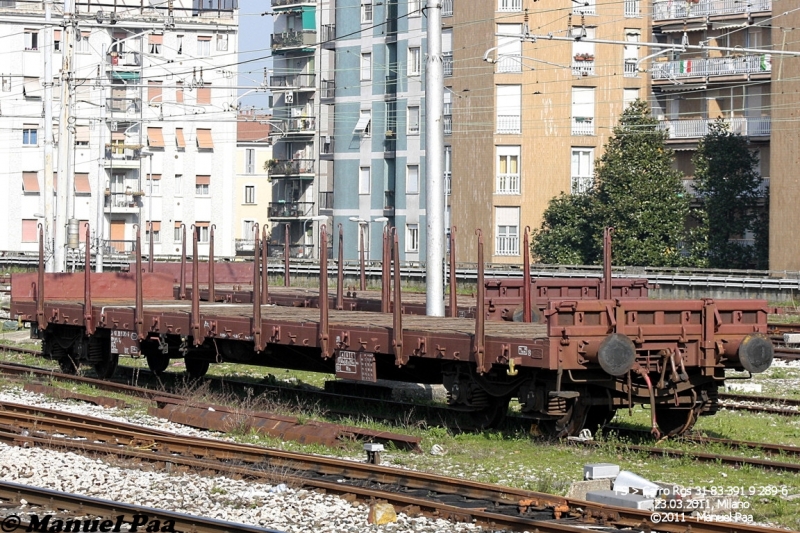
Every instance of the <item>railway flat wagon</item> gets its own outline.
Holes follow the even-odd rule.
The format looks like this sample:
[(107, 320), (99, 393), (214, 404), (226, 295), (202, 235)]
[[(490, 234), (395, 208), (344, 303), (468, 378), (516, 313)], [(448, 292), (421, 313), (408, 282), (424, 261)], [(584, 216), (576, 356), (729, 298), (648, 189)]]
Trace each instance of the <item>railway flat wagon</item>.
[[(507, 411), (510, 400), (518, 401), (524, 414), (538, 420), (540, 430), (561, 437), (605, 422), (620, 408), (641, 404), (649, 406), (654, 433), (678, 434), (691, 428), (698, 416), (714, 413), (718, 405), (717, 392), (728, 368), (761, 373), (771, 365), (773, 349), (767, 333), (767, 301), (754, 300), (654, 300), (626, 297), (551, 300), (543, 311), (543, 323), (486, 320), (484, 312), (473, 318), (404, 315), (399, 276), (394, 275), (391, 312), (339, 310), (328, 292), (327, 260), (320, 263), (319, 308), (262, 305), (262, 291), (252, 291), (253, 303), (202, 302), (195, 290), (190, 300), (174, 300), (174, 277), (137, 268), (131, 273), (45, 274), (41, 263), (39, 272), (12, 276), (11, 315), (31, 324), (32, 336), (42, 339), (44, 356), (57, 360), (64, 371), (75, 372), (78, 365), (91, 364), (100, 376), (111, 376), (120, 356), (146, 357), (153, 371), (165, 371), (171, 359), (183, 358), (189, 373), (200, 378), (212, 363), (231, 362), (324, 372), (343, 378), (372, 382), (381, 379), (444, 384), (451, 408), (471, 413), (476, 421), (487, 426), (497, 423)], [(479, 256), (477, 310), (485, 307), (483, 271)], [(257, 253), (253, 271), (253, 287), (262, 287)], [(195, 267), (192, 286), (199, 286)]]

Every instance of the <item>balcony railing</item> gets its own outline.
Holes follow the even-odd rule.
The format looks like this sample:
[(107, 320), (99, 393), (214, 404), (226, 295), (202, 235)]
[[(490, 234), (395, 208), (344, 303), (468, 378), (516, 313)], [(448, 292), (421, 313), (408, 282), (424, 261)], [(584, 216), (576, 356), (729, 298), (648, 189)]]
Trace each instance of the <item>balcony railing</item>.
[[(770, 177), (762, 177), (761, 181), (756, 191), (757, 196), (761, 197), (765, 197), (768, 195), (770, 183)], [(685, 191), (689, 194), (693, 196), (697, 196), (697, 191), (695, 188), (696, 180), (692, 179), (684, 179), (683, 184)]]
[(452, 135), (453, 126), (453, 122), (452, 115), (443, 115), (443, 129), (444, 135)]
[(497, 236), (496, 238), (495, 255), (500, 256), (515, 256), (519, 255), (519, 236)]
[(638, 69), (637, 65), (638, 61), (636, 60), (630, 60), (626, 59), (624, 62), (624, 77), (628, 77), (633, 78), (638, 77)]
[(574, 76), (586, 76), (595, 74), (595, 60), (577, 60), (573, 59), (572, 64), (572, 72)]
[(571, 194), (578, 194), (588, 192), (592, 188), (593, 180), (592, 176), (571, 176)]
[(321, 82), (321, 98), (326, 99), (331, 99), (335, 97), (335, 80), (324, 80), (324, 78)]
[(496, 69), (497, 73), (517, 73), (522, 71), (522, 57), (518, 54), (503, 54), (498, 57)]
[(772, 10), (772, 0), (750, 0), (746, 2), (738, 0), (701, 0), (697, 3), (689, 2), (678, 2), (671, 0), (661, 0), (653, 3), (653, 20), (670, 20), (709, 16), (742, 13), (768, 12)]
[(320, 155), (333, 155), (335, 148), (335, 140), (333, 136), (328, 136), (323, 138), (320, 144)]
[(453, 77), (453, 52), (445, 52), (442, 56), (443, 63), (444, 77)]
[(235, 253), (248, 253), (252, 254), (255, 250), (255, 246), (254, 239), (250, 238), (251, 239), (235, 239)]
[(297, 159), (295, 160), (273, 160), (276, 162), (268, 167), (268, 174), (270, 177), (279, 176), (293, 176), (301, 174), (314, 174), (315, 159)]
[(326, 24), (321, 26), (321, 38), (320, 40), (324, 48), (335, 48), (336, 38), (336, 24)]
[(271, 0), (271, 7), (282, 7), (294, 5), (316, 5), (316, 0)]
[(314, 202), (289, 202), (279, 201), (277, 202), (270, 202), (268, 210), (268, 216), (272, 218), (296, 218), (310, 216), (313, 212)]
[[(716, 119), (679, 119), (675, 120), (661, 120), (657, 128), (668, 131), (668, 138), (673, 139), (678, 139), (701, 138), (708, 134), (710, 124), (714, 123)], [(750, 137), (765, 137), (770, 135), (771, 131), (771, 117), (765, 117), (752, 118), (742, 117), (734, 117), (725, 119), (725, 123), (729, 125), (730, 130), (732, 133)]]
[(385, 93), (393, 95), (397, 93), (397, 73), (393, 73), (385, 76)]
[(594, 0), (587, 1), (581, 1), (573, 4), (572, 9), (573, 14), (596, 15), (596, 8)]
[(140, 67), (142, 64), (140, 52), (130, 52), (126, 51), (122, 52), (116, 52), (112, 51), (107, 56), (107, 64), (113, 67)]
[(112, 255), (116, 254), (131, 255), (136, 252), (136, 240), (103, 240), (103, 251), (105, 255)]
[(305, 30), (303, 31), (290, 31), (278, 34), (272, 34), (271, 47), (274, 50), (292, 48), (297, 48), (312, 47), (316, 44), (317, 38), (316, 30)]
[(144, 194), (141, 190), (133, 193), (121, 192), (110, 192), (105, 195), (105, 208), (108, 209), (120, 208), (131, 209), (137, 209), (143, 206), (141, 199)]
[(624, 0), (624, 17), (637, 17), (641, 16), (640, 0)]
[(301, 117), (299, 118), (286, 119), (285, 124), (287, 133), (303, 133), (314, 134), (316, 127), (316, 121), (315, 117)]
[(496, 178), (496, 194), (510, 195), (511, 194), (515, 195), (520, 193), (520, 174), (498, 174)]
[(334, 191), (324, 191), (319, 193), (319, 210), (330, 210), (334, 209)]
[(498, 12), (522, 12), (522, 0), (498, 0)]
[(279, 76), (272, 76), (270, 79), (270, 85), (274, 87), (312, 88), (314, 88), (316, 75), (314, 74), (297, 73), (295, 74), (290, 74)]
[(594, 135), (594, 126), (593, 117), (572, 117), (572, 121), (571, 130), (572, 135)]
[(113, 145), (107, 145), (105, 148), (105, 158), (117, 161), (138, 161), (141, 157), (141, 146), (137, 145), (120, 145), (117, 144)]
[(141, 108), (141, 99), (137, 98), (106, 98), (106, 107), (111, 113), (136, 114), (140, 112)]
[(395, 195), (394, 191), (384, 191), (384, 210), (394, 210), (396, 205), (395, 202)]
[(521, 133), (521, 117), (518, 115), (497, 115), (497, 134), (517, 134)]
[(451, 195), (452, 189), (452, 172), (446, 171), (444, 172), (445, 186), (445, 195)]
[(453, 6), (454, 0), (442, 0), (441, 15), (443, 17), (453, 17)]
[(662, 62), (654, 62), (651, 67), (652, 80), (715, 76), (724, 76), (771, 72), (771, 57), (768, 53), (759, 55), (746, 55), (738, 57), (701, 58)]

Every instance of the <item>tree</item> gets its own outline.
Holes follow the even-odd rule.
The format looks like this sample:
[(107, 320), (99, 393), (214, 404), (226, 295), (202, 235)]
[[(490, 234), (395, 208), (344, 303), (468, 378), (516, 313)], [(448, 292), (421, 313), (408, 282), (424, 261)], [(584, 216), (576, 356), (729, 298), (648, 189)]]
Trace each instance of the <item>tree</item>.
[(532, 252), (541, 262), (553, 264), (568, 264), (583, 265), (595, 263), (600, 257), (594, 237), (595, 228), (593, 198), (591, 192), (587, 193), (571, 195), (563, 193), (551, 200), (543, 215), (543, 222), (541, 228), (535, 231), (532, 237)]
[[(701, 140), (693, 160), (695, 168), (695, 187), (700, 206), (693, 211), (693, 217), (697, 222), (696, 238), (693, 244), (695, 256), (705, 256), (707, 265), (713, 268), (767, 268), (768, 214), (763, 194), (759, 190), (762, 180), (757, 170), (758, 158), (750, 149), (746, 138), (738, 134), (731, 133), (728, 126), (721, 118), (710, 125), (708, 134)], [(752, 238), (755, 244), (744, 242)]]
[(595, 239), (601, 242), (603, 225), (615, 227), (612, 257), (615, 265), (678, 266), (688, 262), (682, 254), (686, 236), (685, 223), (689, 209), (689, 200), (682, 182), (682, 174), (672, 166), (673, 152), (664, 145), (668, 134), (657, 129), (658, 121), (650, 115), (647, 104), (638, 99), (626, 109), (607, 144), (603, 156), (598, 160), (595, 189), (596, 218)]

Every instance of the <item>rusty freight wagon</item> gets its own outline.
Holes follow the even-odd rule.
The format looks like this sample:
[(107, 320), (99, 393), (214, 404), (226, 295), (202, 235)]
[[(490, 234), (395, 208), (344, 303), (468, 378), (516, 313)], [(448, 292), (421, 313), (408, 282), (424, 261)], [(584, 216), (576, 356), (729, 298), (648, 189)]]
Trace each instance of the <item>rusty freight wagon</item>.
[[(540, 429), (559, 437), (605, 422), (617, 409), (640, 403), (651, 407), (653, 431), (674, 434), (688, 430), (699, 416), (716, 412), (718, 387), (724, 382), (726, 368), (760, 373), (770, 366), (774, 352), (766, 334), (768, 309), (765, 300), (651, 300), (640, 298), (561, 299), (549, 301), (543, 312), (544, 323), (488, 321), (482, 312), (473, 319), (404, 315), (399, 276), (395, 272), (389, 312), (340, 310), (328, 294), (327, 260), (320, 263), (319, 301), (328, 303), (317, 308), (261, 305), (266, 289), (256, 253), (252, 281), (252, 303), (200, 302), (199, 291), (192, 291), (191, 300), (175, 301), (173, 276), (144, 271), (139, 263), (131, 274), (92, 274), (87, 263), (84, 274), (45, 274), (41, 260), (38, 273), (12, 276), (11, 315), (31, 324), (32, 335), (43, 340), (43, 355), (59, 362), (63, 370), (74, 373), (79, 365), (92, 365), (100, 376), (112, 375), (120, 355), (144, 356), (153, 370), (164, 371), (171, 359), (183, 358), (189, 373), (200, 378), (212, 363), (231, 362), (325, 372), (344, 378), (373, 382), (378, 378), (425, 383), (444, 383), (451, 408), (471, 413), (486, 426), (499, 422), (513, 398), (519, 402), (523, 413), (538, 420)], [(482, 243), (479, 239), (477, 309), (485, 308)], [(199, 287), (196, 249), (191, 286)], [(395, 237), (393, 249), (394, 264), (399, 264)]]

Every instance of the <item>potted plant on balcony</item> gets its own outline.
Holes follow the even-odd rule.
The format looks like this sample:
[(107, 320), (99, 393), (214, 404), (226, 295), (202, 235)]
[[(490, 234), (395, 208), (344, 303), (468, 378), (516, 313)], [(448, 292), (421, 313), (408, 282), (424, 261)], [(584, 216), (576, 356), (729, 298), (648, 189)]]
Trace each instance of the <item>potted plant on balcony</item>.
[(395, 134), (393, 130), (386, 130), (385, 135), (388, 138), (393, 138)]
[(581, 62), (584, 61), (584, 55), (582, 54), (577, 54), (574, 56), (574, 60), (577, 61)]

